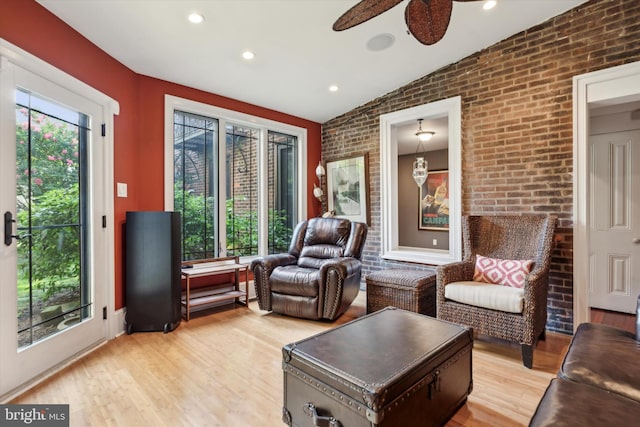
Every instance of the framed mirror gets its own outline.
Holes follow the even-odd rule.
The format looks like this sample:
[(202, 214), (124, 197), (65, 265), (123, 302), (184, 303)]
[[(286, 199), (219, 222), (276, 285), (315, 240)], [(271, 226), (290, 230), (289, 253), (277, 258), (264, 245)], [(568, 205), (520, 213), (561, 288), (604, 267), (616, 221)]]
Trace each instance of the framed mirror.
[[(459, 261), (462, 255), (461, 234), (461, 97), (455, 97), (385, 114), (380, 116), (381, 177), (381, 255), (384, 259), (436, 265)], [(428, 161), (428, 170), (432, 170), (434, 175), (424, 183), (439, 181), (438, 186), (442, 184), (442, 178), (446, 175), (446, 202), (434, 206), (436, 186), (430, 195), (431, 188), (419, 188), (412, 176), (413, 160), (421, 155)], [(416, 134), (420, 126), (423, 130), (435, 132), (433, 138), (420, 146)], [(425, 221), (432, 223), (433, 227), (419, 227)]]

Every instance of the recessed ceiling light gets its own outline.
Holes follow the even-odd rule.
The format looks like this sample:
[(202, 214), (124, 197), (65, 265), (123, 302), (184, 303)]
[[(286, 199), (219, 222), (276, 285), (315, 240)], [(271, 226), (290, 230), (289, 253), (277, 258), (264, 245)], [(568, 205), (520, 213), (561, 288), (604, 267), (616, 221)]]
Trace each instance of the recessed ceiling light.
[(204, 20), (204, 16), (198, 13), (194, 13), (196, 12), (189, 14), (188, 19), (191, 23), (198, 24), (203, 22)]
[(337, 92), (339, 89), (340, 88), (336, 85), (333, 85), (329, 86), (329, 91), (332, 92)]
[(484, 3), (483, 8), (485, 10), (489, 10), (495, 7), (497, 3), (497, 1), (495, 0), (489, 0)]
[(247, 60), (250, 60), (254, 58), (255, 56), (256, 55), (252, 52), (247, 50), (242, 53), (242, 57)]

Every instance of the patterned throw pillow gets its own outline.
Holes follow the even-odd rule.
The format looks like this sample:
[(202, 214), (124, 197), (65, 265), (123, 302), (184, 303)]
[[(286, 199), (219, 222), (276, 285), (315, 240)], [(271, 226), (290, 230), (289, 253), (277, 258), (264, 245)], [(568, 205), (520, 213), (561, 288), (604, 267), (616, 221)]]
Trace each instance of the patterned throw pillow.
[(473, 279), (475, 281), (509, 286), (517, 288), (522, 288), (527, 275), (531, 270), (533, 264), (533, 260), (510, 260), (496, 259), (477, 255)]

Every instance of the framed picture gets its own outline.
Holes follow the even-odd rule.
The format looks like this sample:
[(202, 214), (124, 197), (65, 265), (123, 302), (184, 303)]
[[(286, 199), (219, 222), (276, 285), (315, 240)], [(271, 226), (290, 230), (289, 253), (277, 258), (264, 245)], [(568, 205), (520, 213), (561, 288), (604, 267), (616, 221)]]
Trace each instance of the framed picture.
[(449, 230), (449, 197), (447, 184), (448, 182), (448, 170), (442, 170), (440, 171), (429, 171), (426, 181), (421, 187), (419, 193), (419, 229), (434, 230)]
[(328, 211), (335, 211), (335, 216), (359, 222), (369, 224), (368, 163), (368, 153), (357, 156), (333, 161), (327, 161), (326, 165), (327, 175), (327, 193)]

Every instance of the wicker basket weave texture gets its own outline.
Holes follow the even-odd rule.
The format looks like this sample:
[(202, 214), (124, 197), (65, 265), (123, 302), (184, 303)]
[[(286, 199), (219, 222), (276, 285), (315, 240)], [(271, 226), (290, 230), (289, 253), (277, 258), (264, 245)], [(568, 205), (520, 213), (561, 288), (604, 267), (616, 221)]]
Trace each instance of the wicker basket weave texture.
[[(554, 245), (553, 240), (557, 219), (554, 215), (495, 215), (491, 216), (475, 215), (463, 216), (462, 221), (463, 247), (465, 256), (462, 261), (437, 267), (437, 319), (453, 322), (472, 327), (475, 333), (519, 343), (522, 347), (524, 365), (531, 369), (533, 349), (539, 337), (544, 337), (547, 317), (547, 299), (549, 287), (549, 274), (551, 255)], [(533, 269), (526, 277), (524, 287), (524, 307), (522, 313), (509, 313), (461, 303), (445, 298), (445, 288), (449, 283), (473, 280), (475, 261), (477, 254), (494, 258), (507, 259), (530, 259), (534, 261)]]
[(367, 314), (386, 307), (391, 306), (435, 317), (436, 313), (436, 303), (435, 288), (436, 276), (434, 271), (426, 270), (390, 269), (373, 272), (366, 277), (367, 307)]

